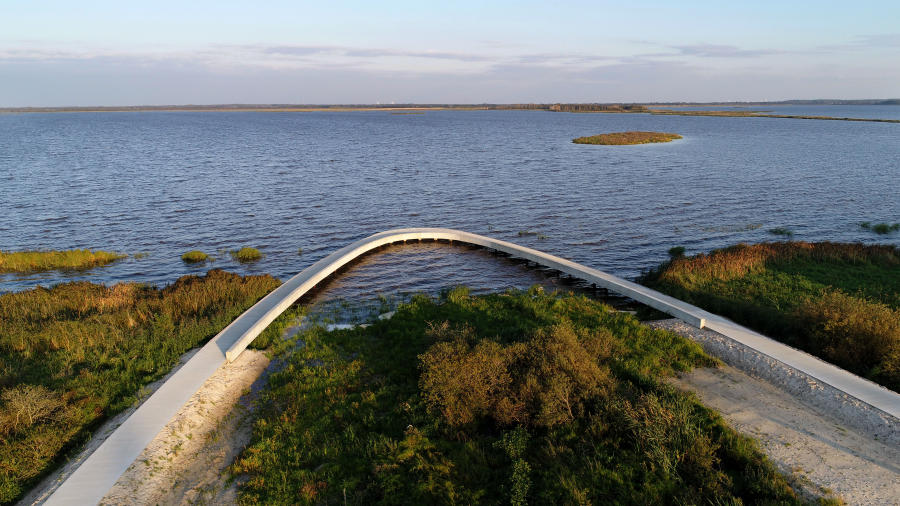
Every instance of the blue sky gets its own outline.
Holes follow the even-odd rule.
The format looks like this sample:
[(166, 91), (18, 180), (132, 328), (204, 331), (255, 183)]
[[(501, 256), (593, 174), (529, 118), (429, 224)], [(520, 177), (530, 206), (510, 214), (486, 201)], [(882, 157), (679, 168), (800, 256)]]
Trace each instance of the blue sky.
[(775, 100), (795, 98), (900, 98), (900, 2), (687, 2), (504, 2), (281, 2), (83, 2), (1, 0), (0, 13), (0, 106), (256, 103), (342, 103), (411, 102), (425, 103)]

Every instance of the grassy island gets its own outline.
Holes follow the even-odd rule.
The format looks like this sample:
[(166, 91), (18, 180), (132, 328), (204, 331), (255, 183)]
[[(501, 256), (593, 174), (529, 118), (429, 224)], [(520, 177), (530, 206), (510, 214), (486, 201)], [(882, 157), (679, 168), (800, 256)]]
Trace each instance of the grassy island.
[(0, 295), (0, 467), (0, 505), (14, 501), (64, 458), (67, 452), (85, 441), (101, 422), (135, 403), (142, 387), (164, 376), (187, 350), (203, 344), (280, 283), (271, 276), (241, 276), (212, 269), (206, 276), (185, 276), (163, 290), (132, 283), (117, 284), (111, 287), (85, 282), (69, 283)]
[(325, 333), (320, 327), (307, 330), (282, 371), (274, 374), (263, 392), (252, 443), (235, 462), (232, 471), (245, 476), (238, 501), (243, 504), (454, 504), (707, 504), (795, 504), (800, 501), (752, 440), (736, 433), (715, 413), (665, 382), (667, 375), (714, 363), (699, 346), (675, 334), (642, 326), (635, 318), (583, 297), (544, 294), (540, 289), (475, 297), (458, 287), (436, 300), (418, 295), (391, 318), (366, 327)]
[(651, 143), (663, 143), (682, 138), (680, 135), (671, 133), (650, 132), (640, 131), (630, 131), (626, 132), (620, 132), (603, 134), (592, 136), (575, 138), (572, 142), (578, 144), (613, 145), (631, 145)]
[(0, 252), (0, 272), (11, 272), (28, 273), (52, 270), (84, 270), (108, 264), (120, 259), (128, 257), (127, 255), (118, 253), (102, 251), (94, 251), (86, 249), (72, 249), (74, 250), (42, 251)]
[(785, 242), (735, 246), (687, 258), (674, 258), (643, 276), (641, 283), (734, 320), (894, 390), (900, 392), (900, 248), (892, 246), (866, 246), (859, 244)]

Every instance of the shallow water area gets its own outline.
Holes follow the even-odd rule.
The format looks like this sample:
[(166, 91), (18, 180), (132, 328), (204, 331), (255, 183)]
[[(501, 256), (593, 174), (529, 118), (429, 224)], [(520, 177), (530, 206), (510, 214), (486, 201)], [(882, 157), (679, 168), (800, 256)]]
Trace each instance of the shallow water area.
[[(217, 267), (242, 273), (270, 273), (284, 280), (333, 251), (367, 235), (393, 228), (423, 226), (455, 228), (512, 241), (628, 278), (663, 261), (670, 246), (684, 245), (690, 254), (736, 243), (778, 240), (767, 229), (787, 226), (795, 239), (900, 243), (900, 233), (881, 236), (859, 228), (859, 222), (900, 222), (900, 202), (893, 187), (900, 178), (900, 124), (756, 118), (654, 116), (645, 114), (576, 114), (529, 111), (429, 111), (419, 116), (372, 112), (150, 112), (18, 114), (0, 116), (0, 199), (6, 212), (0, 214), (0, 250), (90, 248), (149, 254), (85, 272), (0, 276), (0, 292), (70, 280), (167, 284), (181, 276)], [(439, 290), (459, 283), (482, 288), (526, 287), (547, 276), (524, 268), (506, 269), (499, 258), (477, 251), (462, 251), (442, 245), (401, 247), (416, 254), (383, 257), (363, 276), (348, 270), (346, 279), (373, 293)], [(633, 129), (679, 133), (684, 139), (665, 144), (632, 146), (588, 146), (571, 144), (573, 137)], [(226, 252), (244, 246), (260, 248), (264, 259), (252, 264), (236, 264)], [(820, 106), (814, 111), (795, 107), (797, 114), (860, 116), (848, 106)], [(179, 255), (194, 248), (214, 255), (214, 262), (185, 265)], [(895, 118), (900, 107), (864, 106), (875, 117)], [(330, 296), (342, 297), (350, 293), (333, 289)]]

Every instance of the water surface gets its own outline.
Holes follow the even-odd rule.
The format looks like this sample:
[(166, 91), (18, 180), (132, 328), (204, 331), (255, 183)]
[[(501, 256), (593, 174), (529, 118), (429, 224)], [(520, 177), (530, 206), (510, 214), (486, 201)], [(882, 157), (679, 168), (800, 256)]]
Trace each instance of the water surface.
[[(737, 243), (775, 240), (766, 229), (785, 226), (795, 231), (795, 239), (899, 243), (897, 235), (879, 236), (858, 228), (859, 221), (900, 221), (900, 124), (778, 119), (657, 116), (638, 114), (573, 114), (526, 111), (430, 111), (423, 115), (395, 115), (379, 112), (139, 112), (0, 115), (0, 250), (88, 248), (150, 253), (145, 259), (132, 259), (84, 273), (0, 276), (0, 290), (14, 290), (75, 278), (109, 283), (124, 280), (166, 284), (182, 275), (219, 267), (243, 273), (269, 273), (284, 279), (351, 241), (391, 228), (424, 226), (456, 228), (524, 244), (627, 278), (664, 260), (670, 246), (684, 245), (689, 254)], [(486, 289), (529, 285), (544, 276), (480, 252), (429, 246), (412, 254), (386, 255), (354, 290), (369, 293), (414, 290), (434, 291), (459, 282)], [(572, 145), (573, 137), (623, 130), (651, 130), (680, 133), (685, 139), (665, 144), (634, 146)], [(259, 248), (266, 258), (248, 267), (234, 263), (223, 251), (247, 245)], [(186, 266), (178, 257), (192, 248), (216, 254), (218, 260), (205, 266)], [(859, 116), (845, 105), (792, 113)], [(875, 117), (894, 117), (900, 109), (889, 106), (865, 106)]]

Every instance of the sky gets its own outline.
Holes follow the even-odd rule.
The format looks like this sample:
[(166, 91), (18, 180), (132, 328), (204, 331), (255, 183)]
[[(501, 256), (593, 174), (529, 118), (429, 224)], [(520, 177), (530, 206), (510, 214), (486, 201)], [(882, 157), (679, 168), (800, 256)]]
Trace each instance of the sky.
[(51, 106), (211, 104), (309, 104), (742, 101), (826, 98), (900, 98), (900, 3), (896, 1), (678, 1), (455, 1), (451, 2), (407, 1), (167, 1), (141, 2), (0, 0), (0, 107)]

